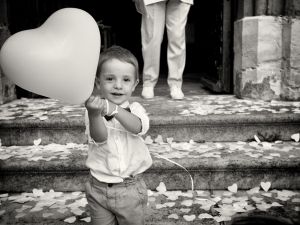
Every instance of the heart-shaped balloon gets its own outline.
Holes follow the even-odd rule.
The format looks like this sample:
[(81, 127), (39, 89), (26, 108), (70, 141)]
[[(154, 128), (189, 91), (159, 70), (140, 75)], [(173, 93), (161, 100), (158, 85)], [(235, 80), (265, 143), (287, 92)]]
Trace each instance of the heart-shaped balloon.
[(19, 86), (34, 93), (73, 104), (79, 104), (84, 102), (92, 94), (100, 51), (100, 44), (101, 42), (99, 29), (96, 22), (91, 15), (81, 9), (71, 8), (65, 8), (55, 12), (38, 28), (19, 32), (11, 36), (3, 45), (0, 54), (0, 63), (3, 71), (6, 76)]

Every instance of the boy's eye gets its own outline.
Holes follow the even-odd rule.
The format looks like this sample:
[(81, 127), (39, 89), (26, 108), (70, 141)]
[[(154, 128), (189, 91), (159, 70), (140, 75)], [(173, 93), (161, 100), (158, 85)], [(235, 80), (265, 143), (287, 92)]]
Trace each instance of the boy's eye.
[(125, 83), (126, 82), (130, 82), (130, 79), (128, 78), (124, 78)]
[(111, 77), (106, 77), (107, 82), (108, 81), (112, 81), (114, 79)]

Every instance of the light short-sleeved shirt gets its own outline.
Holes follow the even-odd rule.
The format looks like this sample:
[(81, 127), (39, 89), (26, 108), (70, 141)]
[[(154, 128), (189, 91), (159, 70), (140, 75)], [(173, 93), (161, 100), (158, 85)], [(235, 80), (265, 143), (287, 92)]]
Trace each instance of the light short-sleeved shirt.
[(91, 175), (100, 181), (108, 183), (118, 183), (123, 182), (123, 179), (132, 176), (134, 176), (143, 172), (149, 168), (152, 164), (152, 160), (147, 146), (141, 136), (142, 135), (146, 134), (149, 128), (149, 118), (145, 110), (142, 105), (136, 102), (129, 104), (129, 102), (125, 102), (120, 106), (124, 108), (129, 107), (130, 111), (140, 119), (142, 124), (142, 128), (140, 133), (136, 135), (129, 132), (114, 118), (108, 121), (104, 117), (103, 119), (106, 126), (108, 135), (106, 141), (99, 143), (96, 142), (90, 137), (89, 122), (87, 111), (85, 115), (86, 133), (88, 137), (88, 157), (86, 161), (86, 166), (90, 169)]

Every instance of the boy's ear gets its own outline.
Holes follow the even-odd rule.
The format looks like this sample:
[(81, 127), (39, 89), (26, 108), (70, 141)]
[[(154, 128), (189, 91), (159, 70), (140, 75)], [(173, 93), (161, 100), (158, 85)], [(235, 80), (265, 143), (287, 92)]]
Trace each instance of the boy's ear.
[(99, 92), (100, 88), (100, 79), (96, 77), (95, 79), (93, 93), (95, 94)]
[(100, 79), (97, 77), (95, 77), (94, 88), (95, 88), (99, 89), (100, 87)]
[(134, 91), (139, 82), (139, 80), (138, 78), (135, 82), (133, 89)]

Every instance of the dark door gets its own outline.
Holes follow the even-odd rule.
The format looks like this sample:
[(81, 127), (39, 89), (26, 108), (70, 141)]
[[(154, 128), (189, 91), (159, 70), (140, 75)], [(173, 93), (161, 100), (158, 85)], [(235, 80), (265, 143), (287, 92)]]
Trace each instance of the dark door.
[[(200, 82), (205, 86), (215, 92), (232, 93), (233, 88), (232, 79), (233, 74), (232, 71), (233, 57), (232, 48), (232, 41), (233, 35), (232, 30), (231, 7), (231, 0), (212, 0), (210, 1), (196, 1), (190, 12), (188, 25), (187, 26), (187, 51), (188, 53), (187, 58), (186, 73), (191, 72), (200, 77)], [(191, 33), (193, 34), (192, 38), (190, 37)], [(188, 29), (192, 28), (192, 32)]]

